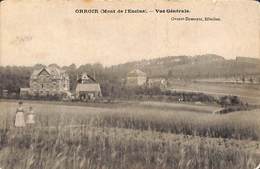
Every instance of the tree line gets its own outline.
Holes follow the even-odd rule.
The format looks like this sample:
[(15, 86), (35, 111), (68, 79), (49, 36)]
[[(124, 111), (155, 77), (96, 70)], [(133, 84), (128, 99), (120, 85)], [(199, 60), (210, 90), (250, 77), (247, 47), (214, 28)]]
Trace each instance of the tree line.
[[(66, 70), (70, 78), (70, 90), (74, 91), (76, 87), (77, 78), (81, 73), (86, 72), (91, 76), (95, 78), (97, 82), (99, 82), (104, 96), (108, 96), (115, 97), (123, 93), (128, 94), (133, 92), (124, 88), (125, 78), (128, 72), (136, 68), (139, 68), (146, 73), (148, 77), (164, 77), (170, 79), (174, 79), (179, 78), (184, 79), (222, 77), (240, 77), (242, 82), (248, 79), (253, 82), (255, 79), (249, 77), (258, 77), (258, 81), (260, 82), (260, 72), (257, 64), (251, 64), (221, 59), (217, 61), (209, 61), (205, 64), (199, 59), (196, 60), (195, 64), (190, 64), (190, 60), (189, 57), (181, 56), (179, 57), (172, 57), (158, 58), (150, 60), (144, 60), (136, 62), (128, 62), (124, 64), (115, 65), (115, 66), (106, 67), (99, 63), (79, 65), (78, 67), (74, 64), (61, 67), (56, 64), (51, 64)], [(48, 65), (37, 64), (33, 66), (0, 66), (0, 93), (4, 89), (9, 91), (11, 93), (19, 93), (19, 89), (29, 87), (29, 81), (31, 73), (35, 70)], [(138, 92), (139, 88), (134, 91)], [(178, 62), (175, 62), (177, 58)]]
[[(59, 66), (55, 64), (51, 64), (63, 69), (67, 72), (70, 78), (70, 91), (74, 91), (76, 87), (77, 79), (80, 75), (81, 73), (86, 72), (90, 75), (90, 76), (95, 77), (96, 81), (99, 82), (104, 91), (105, 95), (109, 95), (111, 90), (113, 90), (116, 88), (121, 88), (118, 86), (122, 84), (122, 76), (120, 77), (119, 78), (118, 74), (111, 69), (104, 67), (102, 64), (98, 63), (94, 63), (96, 64), (88, 64), (82, 65), (78, 67), (74, 64), (72, 64), (68, 66), (59, 67)], [(29, 86), (30, 77), (34, 69), (35, 70), (48, 65), (37, 64), (33, 66), (0, 66), (0, 88), (1, 92), (4, 90), (8, 90), (9, 93), (19, 93), (20, 88), (28, 88)]]

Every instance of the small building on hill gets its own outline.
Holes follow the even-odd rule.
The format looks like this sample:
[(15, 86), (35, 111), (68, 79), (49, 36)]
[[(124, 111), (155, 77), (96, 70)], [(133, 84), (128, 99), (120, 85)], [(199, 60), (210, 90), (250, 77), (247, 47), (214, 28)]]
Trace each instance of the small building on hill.
[(69, 77), (65, 70), (59, 68), (55, 66), (48, 66), (50, 67), (45, 67), (38, 69), (34, 70), (30, 78), (30, 95), (48, 96), (59, 95), (69, 93)]
[(147, 78), (146, 72), (145, 74), (143, 71), (142, 71), (138, 69), (137, 69), (130, 71), (127, 75), (126, 82), (126, 86), (131, 87), (141, 86), (146, 84)]
[(150, 88), (157, 87), (161, 89), (166, 89), (167, 87), (167, 80), (165, 78), (159, 77), (152, 77), (154, 78), (150, 77), (152, 78), (148, 78), (147, 83), (147, 87)]
[(86, 101), (87, 100), (94, 100), (98, 98), (102, 97), (102, 93), (101, 91), (100, 84), (96, 82), (96, 80), (88, 74), (85, 73), (81, 75), (81, 77), (77, 80), (76, 93), (76, 98)]

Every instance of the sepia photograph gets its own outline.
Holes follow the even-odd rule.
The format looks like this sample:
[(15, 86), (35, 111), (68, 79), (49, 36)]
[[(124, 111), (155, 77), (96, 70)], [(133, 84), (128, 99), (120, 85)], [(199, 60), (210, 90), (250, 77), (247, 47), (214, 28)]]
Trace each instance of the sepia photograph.
[(123, 0), (0, 0), (0, 169), (260, 169), (260, 2), (253, 0)]

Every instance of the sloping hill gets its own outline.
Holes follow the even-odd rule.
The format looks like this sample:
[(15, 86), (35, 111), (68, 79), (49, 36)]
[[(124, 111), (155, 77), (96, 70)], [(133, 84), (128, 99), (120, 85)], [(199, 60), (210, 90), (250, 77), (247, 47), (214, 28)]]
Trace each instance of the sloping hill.
[(259, 62), (249, 62), (242, 60), (226, 60), (224, 57), (212, 54), (207, 54), (205, 55), (199, 55), (191, 57), (192, 56), (169, 56), (167, 57), (148, 60), (143, 60), (134, 62), (130, 62), (123, 64), (116, 65), (109, 68), (109, 71), (116, 73), (121, 77), (125, 77), (126, 73), (133, 69), (138, 68), (142, 70), (148, 74), (148, 76), (159, 76), (181, 78), (202, 78), (229, 77), (233, 76), (254, 75), (258, 75), (260, 74), (260, 59), (254, 59), (259, 61)]

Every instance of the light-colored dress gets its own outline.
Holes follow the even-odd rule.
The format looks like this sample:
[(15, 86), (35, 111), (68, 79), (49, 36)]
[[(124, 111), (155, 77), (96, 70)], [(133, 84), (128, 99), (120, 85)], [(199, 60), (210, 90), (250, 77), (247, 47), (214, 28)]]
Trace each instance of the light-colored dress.
[(27, 115), (26, 123), (29, 124), (35, 124), (35, 115), (33, 110), (31, 110)]
[(18, 108), (16, 112), (15, 121), (15, 127), (24, 127), (27, 125), (25, 125), (24, 110), (22, 108)]

